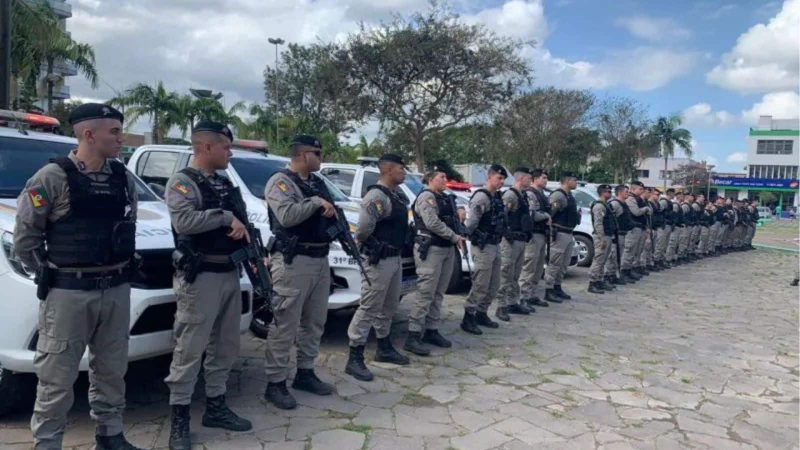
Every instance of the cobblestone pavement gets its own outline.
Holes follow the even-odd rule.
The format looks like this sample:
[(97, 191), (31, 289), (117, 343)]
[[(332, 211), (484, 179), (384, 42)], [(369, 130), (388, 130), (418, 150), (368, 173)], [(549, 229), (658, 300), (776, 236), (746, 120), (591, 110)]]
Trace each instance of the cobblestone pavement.
[[(254, 422), (253, 432), (231, 433), (201, 427), (202, 403), (199, 398), (192, 411), (193, 440), (204, 449), (517, 449), (538, 448), (599, 449), (755, 448), (772, 450), (798, 447), (798, 290), (787, 285), (798, 262), (796, 255), (764, 251), (732, 254), (655, 274), (633, 286), (600, 296), (585, 293), (588, 275), (584, 269), (573, 268), (563, 287), (576, 298), (563, 304), (540, 309), (530, 318), (513, 317), (512, 322), (476, 338), (458, 331), (463, 295), (448, 296), (445, 334), (453, 338), (455, 347), (426, 358), (414, 358), (410, 367), (371, 364), (377, 375), (375, 382), (363, 383), (344, 375), (347, 316), (331, 316), (318, 369), (321, 378), (336, 383), (338, 394), (322, 398), (296, 391), (299, 407), (291, 412), (279, 411), (263, 402), (262, 341), (244, 335), (243, 356), (230, 383), (229, 400), (234, 409)], [(134, 364), (129, 373), (129, 407), (126, 417), (127, 436), (140, 447), (165, 447), (169, 431), (167, 393), (162, 381), (166, 364), (150, 362)], [(89, 448), (94, 434), (85, 399), (78, 402), (72, 413), (65, 444), (75, 448)], [(0, 448), (29, 448), (28, 412), (0, 419)], [(402, 343), (404, 322), (395, 325), (396, 344)], [(85, 398), (86, 384), (84, 376), (77, 387), (79, 397)]]

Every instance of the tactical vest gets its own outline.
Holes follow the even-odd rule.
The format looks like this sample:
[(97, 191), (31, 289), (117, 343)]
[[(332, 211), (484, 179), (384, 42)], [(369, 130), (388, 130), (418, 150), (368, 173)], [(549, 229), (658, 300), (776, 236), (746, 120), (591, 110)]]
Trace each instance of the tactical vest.
[(431, 237), (431, 245), (442, 247), (448, 247), (454, 245), (450, 240), (440, 236), (428, 229), (417, 210), (417, 204), (420, 199), (422, 193), (429, 192), (433, 194), (437, 206), (439, 219), (449, 228), (454, 231), (457, 231), (456, 221), (459, 220), (451, 198), (443, 194), (438, 194), (426, 188), (417, 197), (412, 209), (416, 229), (419, 234), (425, 235)]
[[(692, 215), (692, 219), (694, 223), (694, 225), (702, 225), (703, 221), (703, 208), (696, 202), (689, 206), (691, 206)], [(698, 206), (699, 210), (694, 209), (694, 205)]]
[(726, 218), (726, 212), (724, 208), (725, 207), (717, 207), (715, 212), (714, 213), (714, 218), (716, 222), (724, 223), (727, 221)]
[[(647, 214), (643, 214), (639, 216), (631, 215), (636, 227), (641, 228), (646, 228), (647, 224)], [(639, 209), (644, 208), (648, 206), (648, 202), (636, 195), (634, 198), (636, 202)]]
[(379, 189), (390, 198), (392, 208), (390, 216), (377, 222), (375, 229), (371, 235), (379, 241), (397, 249), (402, 249), (406, 242), (409, 225), (408, 222), (408, 211), (405, 202), (395, 193), (386, 187), (381, 185), (376, 184), (368, 187), (367, 192), (373, 189)]
[(617, 203), (622, 207), (623, 212), (617, 219), (617, 223), (618, 229), (621, 234), (625, 234), (631, 230), (635, 227), (635, 222), (633, 221), (633, 217), (627, 204), (623, 202), (616, 198), (609, 200), (609, 207), (613, 201)]
[(750, 214), (751, 214), (751, 219), (752, 223), (756, 223), (760, 220), (760, 216), (757, 208), (753, 208), (753, 209)]
[[(665, 198), (666, 206), (662, 211), (665, 225), (670, 226), (675, 225), (675, 214), (673, 206), (673, 202), (667, 198)], [(660, 207), (660, 201), (659, 204)]]
[(509, 229), (513, 234), (510, 235), (512, 239), (526, 241), (530, 239), (533, 228), (533, 221), (530, 212), (530, 208), (527, 197), (521, 193), (515, 188), (509, 188), (516, 196), (518, 201), (516, 210), (508, 212), (508, 223)]
[[(695, 225), (693, 209), (689, 203), (682, 203), (681, 206), (681, 210), (682, 212), (684, 225), (689, 226), (691, 226)], [(687, 205), (688, 207), (688, 212), (683, 211), (682, 205)]]
[(484, 233), (488, 236), (488, 243), (493, 244), (499, 243), (507, 227), (507, 219), (501, 193), (498, 191), (492, 194), (486, 189), (478, 189), (473, 193), (472, 198), (479, 193), (483, 193), (489, 197), (491, 210), (483, 213), (476, 229)]
[(580, 213), (578, 212), (577, 203), (573, 195), (560, 188), (553, 192), (561, 192), (567, 199), (567, 207), (558, 211), (552, 218), (553, 223), (558, 225), (563, 229), (573, 230), (580, 222)]
[[(241, 202), (241, 194), (238, 188), (235, 188), (227, 178), (221, 177), (222, 185), (213, 184), (198, 170), (190, 167), (186, 167), (178, 172), (189, 177), (198, 187), (201, 199), (200, 211), (216, 209), (233, 212), (235, 200), (233, 196), (238, 196)], [(178, 234), (172, 229), (177, 246), (179, 241), (188, 241), (196, 252), (207, 255), (230, 255), (243, 247), (243, 240), (235, 240), (227, 236), (230, 230), (230, 226), (224, 226), (200, 233), (189, 235)], [(244, 223), (248, 218), (236, 217)]]
[[(537, 212), (550, 214), (550, 207), (549, 202), (546, 196), (539, 190), (534, 188), (530, 188), (530, 191), (532, 191), (536, 197), (539, 205)], [(541, 221), (539, 222), (534, 222), (532, 231), (535, 233), (545, 234), (548, 230), (547, 221)]]
[(709, 227), (713, 225), (714, 223), (714, 216), (712, 212), (706, 209), (704, 209), (703, 214), (703, 222), (704, 226)]
[[(332, 240), (326, 231), (331, 224), (333, 219), (325, 218), (320, 209), (301, 223), (290, 227), (285, 227), (281, 225), (272, 208), (268, 206), (268, 213), (271, 230), (278, 240), (287, 237), (292, 238), (297, 237), (297, 243), (328, 243)], [(289, 177), (300, 190), (304, 198), (319, 197), (334, 205), (334, 203), (323, 180), (314, 174), (310, 174), (308, 181), (303, 181), (298, 174), (287, 169), (279, 170), (274, 176), (283, 174)]]
[(600, 200), (595, 200), (590, 207), (590, 214), (592, 219), (592, 223), (594, 230), (596, 230), (595, 226), (594, 217), (594, 212), (593, 212), (595, 205), (601, 204), (605, 207), (606, 212), (603, 218), (603, 227), (605, 236), (614, 236), (617, 226), (616, 220), (614, 220), (614, 213), (610, 206), (607, 203)]
[(55, 222), (49, 222), (45, 233), (49, 260), (61, 268), (102, 266), (113, 265), (129, 260), (133, 255), (135, 248), (135, 223), (125, 211), (130, 205), (128, 190), (128, 181), (125, 166), (116, 160), (108, 160), (112, 172), (105, 181), (96, 181), (79, 171), (74, 162), (67, 157), (62, 157), (51, 160), (66, 173), (69, 190), (69, 213)]
[(665, 224), (664, 212), (661, 208), (660, 202), (656, 201), (657, 202), (650, 202), (651, 207), (653, 208), (653, 212), (651, 216), (651, 224), (653, 228), (663, 228)]

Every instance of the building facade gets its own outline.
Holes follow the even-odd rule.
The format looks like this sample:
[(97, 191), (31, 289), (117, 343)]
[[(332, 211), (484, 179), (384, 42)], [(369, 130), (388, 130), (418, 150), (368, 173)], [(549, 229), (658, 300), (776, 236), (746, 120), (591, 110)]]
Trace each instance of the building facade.
[(689, 158), (671, 158), (668, 160), (666, 173), (664, 167), (664, 159), (660, 157), (651, 157), (640, 161), (637, 167), (637, 174), (638, 180), (642, 182), (645, 186), (662, 187), (666, 184), (667, 188), (673, 186), (672, 177), (672, 173), (680, 166), (696, 162)]
[[(66, 100), (70, 98), (70, 89), (67, 83), (68, 77), (77, 75), (77, 70), (72, 64), (64, 61), (57, 60), (54, 64), (52, 80), (54, 80), (53, 93), (53, 100), (58, 101)], [(47, 0), (53, 11), (59, 19), (59, 27), (66, 32), (66, 22), (68, 18), (72, 17), (72, 6), (65, 0)], [(47, 69), (45, 65), (41, 69), (41, 77), (37, 87), (40, 108), (45, 109), (47, 105), (47, 84), (45, 80), (47, 76)], [(32, 4), (43, 0), (26, 0)]]

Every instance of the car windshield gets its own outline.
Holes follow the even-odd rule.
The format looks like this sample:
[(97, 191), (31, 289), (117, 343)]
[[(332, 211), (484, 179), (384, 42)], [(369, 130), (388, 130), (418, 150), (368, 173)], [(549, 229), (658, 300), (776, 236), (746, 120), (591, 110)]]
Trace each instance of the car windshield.
[(417, 174), (406, 173), (404, 184), (413, 192), (415, 196), (419, 194), (424, 188), (422, 181), (422, 177)]
[[(264, 190), (268, 179), (276, 172), (286, 167), (286, 160), (263, 158), (247, 158), (235, 157), (231, 159), (231, 163), (236, 172), (242, 180), (251, 194), (261, 199), (264, 199)], [(325, 183), (335, 202), (345, 202), (349, 201), (348, 197), (328, 179), (321, 175), (317, 174)]]
[[(24, 187), (27, 180), (52, 159), (65, 156), (76, 146), (72, 143), (59, 142), (31, 139), (25, 139), (9, 137), (0, 137), (0, 198), (16, 198)], [(157, 197), (147, 188), (141, 180), (135, 177), (138, 197), (139, 201), (158, 201)]]

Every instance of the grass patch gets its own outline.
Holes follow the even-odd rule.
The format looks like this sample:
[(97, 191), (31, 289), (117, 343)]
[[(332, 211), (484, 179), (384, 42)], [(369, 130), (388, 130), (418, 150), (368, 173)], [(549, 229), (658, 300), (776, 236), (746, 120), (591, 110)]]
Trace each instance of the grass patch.
[(341, 428), (345, 430), (364, 434), (368, 434), (372, 432), (372, 427), (368, 425), (347, 424), (342, 427)]
[(561, 396), (563, 398), (568, 401), (573, 402), (575, 402), (575, 398), (568, 392), (567, 392)]
[(499, 378), (495, 376), (485, 379), (484, 382), (487, 384), (498, 384)]
[(575, 375), (575, 373), (565, 369), (563, 369), (557, 368), (559, 369), (555, 369), (550, 373), (553, 375)]
[(693, 380), (691, 378), (687, 377), (682, 377), (681, 380), (681, 382), (687, 384), (691, 384)]
[(624, 389), (624, 390), (630, 392), (638, 392), (638, 389), (634, 387), (629, 387)]
[(644, 380), (645, 376), (644, 372), (640, 371), (637, 372), (631, 375), (639, 381), (641, 382)]
[(439, 404), (432, 398), (426, 395), (413, 392), (407, 392), (404, 396), (400, 403), (408, 406), (419, 407), (435, 406)]
[(525, 343), (526, 346), (534, 346), (538, 344), (535, 338), (534, 337), (530, 337)]
[(347, 419), (349, 420), (354, 418), (355, 414), (348, 413), (344, 413), (339, 411), (330, 410), (329, 412), (328, 410), (328, 417), (334, 419)]
[(553, 383), (554, 381), (548, 377), (546, 376), (542, 376), (541, 379), (540, 384), (549, 383)]
[(593, 380), (598, 379), (599, 375), (598, 371), (589, 367), (585, 366), (582, 363), (580, 366), (586, 375), (587, 379)]
[(655, 365), (660, 363), (660, 361), (654, 360), (644, 360), (639, 362), (642, 364)]

